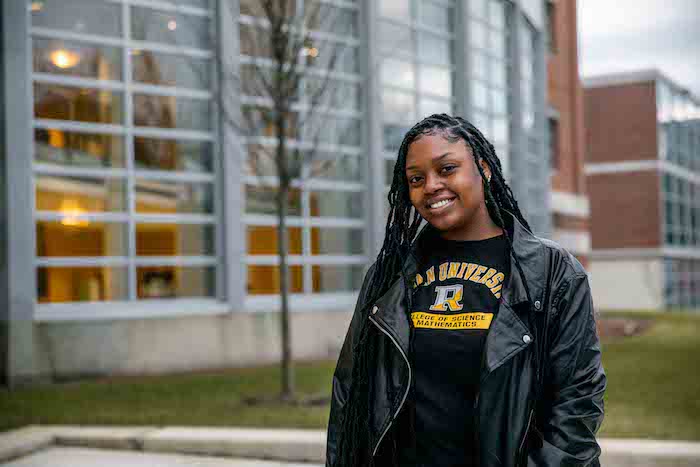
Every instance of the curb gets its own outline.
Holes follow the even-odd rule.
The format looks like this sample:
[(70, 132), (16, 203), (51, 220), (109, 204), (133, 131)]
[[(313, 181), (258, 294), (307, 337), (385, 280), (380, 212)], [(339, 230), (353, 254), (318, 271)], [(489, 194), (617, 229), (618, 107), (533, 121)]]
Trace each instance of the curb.
[[(293, 462), (325, 463), (326, 430), (233, 428), (140, 426), (134, 427), (70, 426), (48, 425), (44, 426), (31, 426), (0, 434), (0, 463), (24, 456), (53, 445), (92, 448), (144, 451), (149, 452), (248, 458)], [(605, 439), (598, 439), (602, 450), (601, 460), (606, 464), (627, 465), (653, 465), (639, 461), (657, 460), (662, 463), (666, 461), (679, 461), (667, 465), (700, 465), (700, 442), (647, 440), (637, 439)]]
[(325, 463), (326, 432), (319, 430), (305, 430), (188, 427), (115, 427), (51, 426), (32, 426), (9, 432), (0, 435), (0, 463), (27, 455), (53, 445), (89, 448), (128, 450), (158, 453), (172, 453), (261, 459), (294, 462)]

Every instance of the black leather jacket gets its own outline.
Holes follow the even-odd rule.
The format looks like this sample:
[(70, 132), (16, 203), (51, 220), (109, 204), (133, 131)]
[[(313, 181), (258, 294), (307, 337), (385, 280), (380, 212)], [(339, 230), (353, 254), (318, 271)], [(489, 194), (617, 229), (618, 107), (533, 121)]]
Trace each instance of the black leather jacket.
[[(509, 279), (503, 291), (501, 304), (488, 333), (483, 356), (479, 391), (476, 397), (474, 421), (478, 438), (479, 466), (531, 467), (536, 466), (599, 466), (600, 449), (595, 436), (603, 420), (606, 377), (601, 361), (601, 351), (587, 274), (579, 261), (555, 242), (534, 236), (509, 212), (505, 210), (504, 218), (531, 295), (532, 304), (528, 301), (525, 288), (512, 257)], [(371, 442), (367, 449), (373, 453), (376, 463), (381, 466), (386, 434), (397, 423), (396, 419), (405, 403), (413, 376), (408, 357), (409, 341), (409, 324), (406, 311), (407, 282), (399, 275), (388, 291), (370, 307), (367, 316), (360, 316), (367, 293), (367, 285), (374, 270), (374, 264), (366, 275), (333, 377), (331, 407), (327, 437), (326, 466), (331, 467), (336, 461), (340, 417), (346, 402), (351, 381), (353, 355), (352, 349), (357, 340), (362, 319), (369, 319), (385, 338), (377, 345), (376, 366), (369, 376), (373, 395), (373, 411), (368, 428)], [(534, 410), (535, 354), (539, 340), (536, 321), (547, 315), (546, 369), (541, 401)], [(403, 263), (404, 278), (414, 278), (418, 266), (413, 253)], [(399, 394), (398, 406), (390, 396)]]

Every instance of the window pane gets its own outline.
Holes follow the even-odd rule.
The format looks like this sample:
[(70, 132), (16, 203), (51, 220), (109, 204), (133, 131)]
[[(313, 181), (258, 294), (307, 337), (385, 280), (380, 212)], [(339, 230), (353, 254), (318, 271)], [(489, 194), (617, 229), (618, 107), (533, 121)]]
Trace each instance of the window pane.
[(451, 9), (442, 5), (429, 2), (424, 2), (421, 6), (422, 18), (420, 18), (421, 22), (427, 25), (438, 29), (443, 32), (450, 32), (452, 28), (451, 23)]
[(160, 223), (136, 223), (136, 254), (140, 256), (182, 256), (195, 255), (202, 256), (213, 255), (215, 251), (214, 242), (214, 229), (213, 225)]
[(507, 66), (504, 62), (496, 60), (491, 60), (490, 64), (491, 70), (491, 83), (495, 86), (502, 88), (506, 88), (507, 84), (506, 80)]
[(127, 237), (126, 224), (116, 223), (92, 222), (67, 218), (62, 221), (37, 221), (36, 228), (36, 249), (38, 257), (66, 257), (85, 256), (89, 257), (112, 256), (127, 256)]
[[(279, 270), (279, 266), (249, 265), (247, 271), (247, 292), (252, 295), (271, 294), (278, 294), (280, 291)], [(301, 266), (288, 266), (289, 274), (289, 291), (292, 293), (299, 293), (303, 292), (303, 275)]]
[(382, 92), (382, 117), (385, 122), (412, 124), (415, 123), (415, 99), (414, 94), (383, 89)]
[(247, 155), (244, 167), (244, 172), (247, 175), (262, 176), (277, 176), (277, 170), (274, 157), (275, 148), (256, 144), (249, 144), (247, 147)]
[(136, 271), (137, 277), (137, 298), (144, 299), (190, 297), (210, 297), (214, 296), (215, 278), (215, 267), (171, 266), (149, 266), (147, 267), (138, 267)]
[(138, 49), (131, 49), (133, 76), (133, 81), (149, 84), (175, 86), (202, 89), (209, 89), (211, 80), (210, 73), (210, 62), (207, 60), (154, 52)]
[(405, 135), (410, 127), (399, 125), (392, 125), (386, 124), (383, 125), (384, 141), (384, 149), (391, 151), (398, 151)]
[(507, 42), (507, 36), (502, 33), (496, 33), (492, 32), (491, 43), (491, 51), (498, 57), (502, 59), (506, 58)]
[(508, 144), (509, 141), (508, 136), (508, 121), (506, 117), (499, 117), (493, 119), (494, 131), (494, 143), (503, 144)]
[(493, 112), (499, 114), (503, 114), (507, 113), (507, 98), (506, 91), (501, 89), (491, 89), (491, 100), (492, 108)]
[(410, 89), (415, 89), (415, 76), (414, 65), (410, 63), (396, 60), (387, 59), (383, 61), (381, 69), (381, 79), (382, 83), (394, 86), (402, 87)]
[(37, 267), (37, 299), (39, 303), (100, 301), (115, 300), (124, 300), (128, 298), (127, 288), (128, 284), (126, 267), (115, 267), (94, 266), (90, 267)]
[(31, 17), (32, 26), (66, 30), (77, 33), (117, 36), (121, 35), (121, 5), (112, 3), (90, 0), (41, 0), (43, 1), (32, 2)]
[(363, 266), (348, 266), (344, 265), (340, 266), (315, 265), (312, 267), (313, 287), (313, 292), (339, 292), (360, 290), (363, 278)]
[[(240, 0), (240, 11), (241, 15), (248, 15), (253, 16), (264, 17), (265, 13), (260, 0)], [(290, 13), (290, 14), (296, 11), (296, 0), (286, 0), (284, 3), (285, 11)], [(282, 1), (276, 1), (273, 5), (283, 5)]]
[(104, 80), (121, 80), (121, 69), (122, 65), (121, 52), (119, 48), (84, 43), (34, 37), (32, 41), (33, 47), (33, 71), (37, 73), (46, 73)]
[(485, 85), (480, 82), (476, 81), (471, 81), (472, 100), (474, 105), (482, 109), (489, 109), (488, 96), (488, 91)]
[(192, 6), (207, 9), (212, 5), (210, 4), (211, 0), (179, 0), (179, 4)]
[(208, 142), (196, 141), (183, 141), (177, 140), (136, 137), (134, 141), (134, 148), (135, 168), (140, 169), (167, 170), (201, 172), (212, 172), (212, 144)]
[(124, 149), (122, 137), (113, 135), (72, 132), (54, 129), (44, 129), (36, 128), (34, 132), (34, 145), (35, 155), (34, 160), (38, 162), (64, 165), (76, 167), (89, 167), (120, 168), (124, 167)]
[(306, 81), (306, 85), (305, 94), (308, 101), (316, 100), (325, 106), (338, 107), (345, 109), (359, 109), (360, 105), (360, 90), (358, 84), (337, 80), (331, 80), (309, 77)]
[(60, 211), (63, 215), (62, 224), (80, 224), (84, 222), (79, 216), (86, 213), (99, 212), (117, 212), (126, 210), (126, 193), (124, 179), (107, 179), (73, 176), (47, 175), (35, 175), (36, 197), (36, 211)]
[(363, 198), (362, 193), (354, 192), (316, 191), (310, 193), (310, 208), (311, 216), (323, 216), (347, 218), (361, 218), (363, 215)]
[[(242, 125), (248, 128), (244, 128), (250, 134), (271, 137), (277, 137), (277, 127), (272, 109), (263, 107), (243, 106), (242, 109), (243, 118)], [(290, 111), (285, 118), (285, 132), (288, 137), (293, 138), (297, 136), (297, 126), (298, 114)], [(309, 123), (307, 126), (311, 126)]]
[(413, 54), (412, 39), (411, 30), (407, 27), (383, 21), (379, 21), (379, 48), (386, 54), (392, 54), (396, 53), (401, 54)]
[(356, 146), (360, 145), (361, 141), (361, 133), (360, 120), (349, 118), (347, 119), (335, 119), (335, 126), (336, 132), (334, 140), (328, 140), (328, 142), (337, 143), (341, 145)]
[(450, 43), (448, 40), (425, 33), (421, 33), (418, 40), (419, 58), (423, 61), (445, 65), (449, 65), (451, 62), (450, 49)]
[(497, 28), (502, 29), (505, 27), (505, 18), (504, 5), (503, 0), (492, 0), (489, 5), (490, 13), (490, 21), (492, 25)]
[(170, 96), (155, 96), (139, 94), (134, 94), (134, 124), (138, 126), (168, 128), (177, 128), (201, 130), (209, 130), (211, 126), (211, 106), (209, 100), (204, 100)]
[(158, 42), (176, 46), (185, 46), (206, 49), (210, 47), (209, 19), (201, 17), (188, 15), (182, 15), (170, 12), (158, 11), (147, 8), (131, 6), (131, 39), (153, 42)]
[(410, 21), (410, 4), (409, 0), (379, 0), (379, 14), (384, 17), (406, 21)]
[(420, 87), (422, 91), (442, 96), (449, 97), (451, 96), (451, 75), (450, 71), (439, 67), (419, 66)]
[[(273, 187), (258, 186), (246, 185), (246, 213), (263, 214), (268, 214), (273, 215), (277, 213), (277, 205), (276, 200), (277, 192), (277, 188)], [(301, 209), (300, 190), (292, 188), (289, 192), (287, 210), (287, 215), (292, 216), (301, 216)]]
[(491, 121), (487, 115), (483, 112), (475, 112), (474, 117), (474, 124), (487, 138), (491, 138), (492, 132), (491, 126)]
[[(247, 226), (247, 253), (250, 255), (278, 255), (278, 245), (277, 226)], [(291, 255), (302, 255), (302, 240), (300, 227), (287, 227), (288, 249), (287, 253)]]
[(469, 3), (469, 9), (471, 14), (477, 17), (484, 18), (486, 17), (487, 9), (487, 0), (469, 0), (468, 5)]
[(433, 114), (442, 113), (446, 113), (451, 114), (451, 102), (446, 100), (437, 99), (422, 97), (419, 102), (419, 119), (424, 118)]
[(357, 119), (351, 118), (335, 118), (320, 114), (313, 115), (313, 120), (308, 121), (303, 129), (304, 131), (303, 139), (310, 142), (355, 146), (359, 145), (361, 136), (360, 123)]
[(488, 60), (486, 56), (477, 52), (475, 52), (470, 55), (471, 59), (471, 72), (475, 77), (482, 78), (488, 78)]
[(121, 124), (122, 119), (122, 93), (114, 91), (34, 83), (34, 112), (35, 118), (69, 120), (96, 123)]
[(317, 155), (311, 163), (310, 175), (315, 178), (340, 180), (347, 181), (361, 181), (363, 159), (359, 156), (355, 155), (350, 155), (328, 154), (322, 153)]
[(363, 253), (363, 231), (359, 229), (331, 228), (323, 227), (325, 228), (311, 227), (311, 255), (358, 255)]
[(472, 47), (476, 48), (487, 49), (487, 30), (484, 25), (475, 21), (469, 22), (470, 34), (470, 38), (472, 43)]
[(305, 14), (308, 19), (307, 26), (309, 29), (326, 32), (331, 32), (338, 35), (357, 36), (357, 14), (354, 10), (322, 3), (318, 0), (307, 0), (304, 2)]
[(212, 185), (208, 183), (196, 183), (174, 182), (159, 180), (149, 180), (137, 178), (135, 182), (136, 198), (136, 213), (174, 214), (186, 213), (207, 214), (213, 214), (213, 192)]
[(272, 58), (271, 36), (268, 30), (248, 24), (239, 24), (240, 38), (240, 50), (242, 55), (267, 58)]
[(326, 71), (339, 71), (349, 73), (356, 73), (359, 69), (358, 47), (354, 46), (344, 45), (334, 41), (314, 41), (311, 45), (310, 49), (316, 48), (316, 55), (307, 55), (307, 65), (319, 68)]

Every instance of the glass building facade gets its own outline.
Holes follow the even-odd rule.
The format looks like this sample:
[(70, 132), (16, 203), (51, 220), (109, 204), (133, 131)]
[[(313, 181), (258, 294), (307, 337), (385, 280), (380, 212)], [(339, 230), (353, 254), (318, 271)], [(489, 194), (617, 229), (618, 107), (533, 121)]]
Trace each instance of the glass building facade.
[[(273, 105), (251, 78), (257, 66), (274, 72), (269, 47), (255, 40), (268, 28), (254, 0), (9, 0), (27, 14), (12, 29), (25, 45), (26, 70), (12, 61), (13, 76), (26, 76), (28, 101), (7, 95), (4, 100), (27, 106), (28, 152), (31, 162), (14, 164), (8, 176), (19, 176), (31, 189), (26, 211), (7, 213), (18, 229), (32, 225), (31, 245), (24, 245), (34, 272), (22, 295), (36, 300), (35, 315), (51, 321), (52, 314), (83, 316), (105, 312), (101, 304), (125, 308), (137, 302), (151, 307), (225, 306), (232, 310), (269, 308), (275, 305), (279, 291), (275, 203), (276, 171), (269, 157), (277, 145), (271, 123)], [(292, 295), (348, 308), (353, 302), (365, 270), (381, 244), (384, 229), (386, 194), (402, 136), (413, 123), (435, 112), (457, 113), (473, 121), (494, 145), (522, 209), (536, 233), (547, 235), (551, 229), (547, 206), (550, 170), (545, 115), (546, 1), (468, 0), (300, 0), (289, 3), (297, 14), (319, 5), (335, 20), (333, 28), (323, 22), (308, 24), (314, 54), (288, 117), (289, 145), (303, 153), (314, 151), (314, 158), (294, 173), (288, 204), (287, 234)], [(694, 242), (689, 225), (698, 222), (697, 183), (669, 181), (674, 208), (668, 224), (672, 242)], [(228, 95), (222, 96), (223, 58), (232, 62), (240, 78), (235, 109), (259, 122), (255, 133), (239, 137), (223, 116)], [(671, 142), (678, 138), (698, 143), (697, 126), (685, 123), (659, 131), (667, 133), (668, 156), (690, 171), (699, 167)], [(340, 51), (315, 125), (297, 126), (311, 114), (312, 98), (325, 78), (325, 52), (331, 46)]]
[(676, 87), (672, 82), (659, 78), (656, 82), (656, 96), (658, 139), (659, 143), (658, 152), (662, 170), (661, 196), (663, 204), (664, 219), (662, 223), (664, 246), (678, 253), (673, 257), (664, 257), (664, 302), (669, 307), (700, 307), (700, 102), (686, 91)]
[(30, 18), (32, 105), (34, 212), (36, 236), (37, 303), (143, 300), (148, 298), (215, 297), (218, 249), (216, 243), (218, 213), (215, 208), (216, 180), (215, 122), (212, 117), (212, 68), (214, 44), (210, 34), (213, 12), (203, 0), (176, 9), (171, 5), (77, 0), (29, 1)]

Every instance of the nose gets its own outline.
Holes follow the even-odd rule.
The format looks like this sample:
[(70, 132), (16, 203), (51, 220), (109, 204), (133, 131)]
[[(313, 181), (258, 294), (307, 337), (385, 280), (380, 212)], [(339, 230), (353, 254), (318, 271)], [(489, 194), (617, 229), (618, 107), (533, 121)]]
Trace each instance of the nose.
[(432, 174), (427, 174), (425, 179), (424, 190), (425, 194), (431, 194), (438, 191), (444, 187), (444, 185), (441, 178), (436, 175)]

